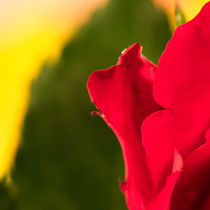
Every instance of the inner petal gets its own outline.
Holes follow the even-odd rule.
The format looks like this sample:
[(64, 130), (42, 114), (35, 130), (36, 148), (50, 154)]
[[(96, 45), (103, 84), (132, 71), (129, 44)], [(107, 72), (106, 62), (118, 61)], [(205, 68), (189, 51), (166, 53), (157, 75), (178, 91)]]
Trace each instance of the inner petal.
[(205, 210), (210, 209), (210, 178), (209, 180), (210, 174), (210, 144), (208, 142), (196, 150), (192, 152), (190, 156), (186, 159), (184, 168), (183, 173), (178, 180), (175, 186), (174, 191), (172, 195), (170, 210)]
[(204, 202), (201, 210), (209, 210), (210, 208), (210, 191), (206, 198)]

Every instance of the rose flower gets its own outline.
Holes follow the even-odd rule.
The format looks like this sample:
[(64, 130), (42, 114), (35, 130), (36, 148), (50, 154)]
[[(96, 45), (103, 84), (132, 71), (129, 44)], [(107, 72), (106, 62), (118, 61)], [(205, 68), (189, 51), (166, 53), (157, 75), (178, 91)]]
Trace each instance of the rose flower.
[(196, 17), (191, 21), (177, 28), (160, 59), (157, 67), (141, 55), (141, 46), (137, 43), (128, 48), (121, 56), (117, 64), (109, 69), (96, 71), (90, 77), (87, 84), (91, 99), (98, 109), (98, 113), (113, 130), (118, 138), (122, 148), (125, 165), (125, 182), (121, 183), (121, 189), (125, 195), (128, 208), (132, 210), (210, 210), (210, 3), (207, 3)]

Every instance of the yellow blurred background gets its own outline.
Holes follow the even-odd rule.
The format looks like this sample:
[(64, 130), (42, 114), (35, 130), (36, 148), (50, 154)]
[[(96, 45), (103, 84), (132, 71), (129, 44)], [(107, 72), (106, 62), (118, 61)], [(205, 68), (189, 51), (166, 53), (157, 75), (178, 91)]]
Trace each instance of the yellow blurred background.
[(166, 12), (173, 29), (174, 29), (176, 25), (175, 18), (175, 10), (177, 4), (181, 9), (183, 12), (185, 16), (187, 21), (191, 20), (192, 18), (196, 16), (205, 3), (209, 1), (207, 0), (153, 0), (155, 4), (159, 7), (162, 7)]
[(70, 39), (81, 24), (88, 19), (90, 15), (96, 8), (105, 4), (107, 0), (38, 0), (34, 1), (22, 0), (0, 0), (0, 55), (0, 96), (1, 100), (0, 107), (0, 179), (9, 172), (19, 143), (20, 136), (23, 120), (26, 112), (29, 99), (29, 91), (32, 80), (36, 77), (44, 62), (49, 61), (56, 61), (59, 57), (61, 51), (66, 41)]
[[(38, 74), (44, 62), (49, 61), (56, 61), (59, 57), (61, 51), (67, 40), (69, 41), (75, 32), (88, 18), (93, 11), (100, 6), (107, 4), (107, 0), (38, 0), (34, 1), (22, 0), (17, 1), (13, 0), (0, 0), (0, 7), (0, 71), (1, 75), (0, 80), (0, 96), (1, 100), (0, 107), (0, 179), (9, 172), (19, 144), (23, 120), (28, 106), (30, 85), (32, 81)], [(176, 2), (180, 7), (186, 16), (187, 20), (193, 18), (204, 4), (207, 0), (181, 0), (177, 1), (173, 0), (154, 0), (155, 4), (165, 9), (173, 26), (175, 25), (174, 12)]]

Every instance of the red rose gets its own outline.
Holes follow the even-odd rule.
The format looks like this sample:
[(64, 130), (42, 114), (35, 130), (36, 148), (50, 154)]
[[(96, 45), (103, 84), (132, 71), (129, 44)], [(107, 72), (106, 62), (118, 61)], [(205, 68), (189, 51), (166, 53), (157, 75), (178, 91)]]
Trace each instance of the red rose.
[(125, 51), (120, 58), (117, 65), (105, 70), (95, 71), (88, 80), (88, 90), (93, 103), (98, 107), (101, 116), (117, 135), (122, 148), (125, 164), (125, 181), (121, 186), (126, 198), (127, 204), (130, 210), (210, 210), (210, 86), (210, 3), (207, 3), (198, 15), (191, 21), (179, 27), (170, 41), (161, 57), (157, 67), (141, 55), (141, 46), (136, 43)]

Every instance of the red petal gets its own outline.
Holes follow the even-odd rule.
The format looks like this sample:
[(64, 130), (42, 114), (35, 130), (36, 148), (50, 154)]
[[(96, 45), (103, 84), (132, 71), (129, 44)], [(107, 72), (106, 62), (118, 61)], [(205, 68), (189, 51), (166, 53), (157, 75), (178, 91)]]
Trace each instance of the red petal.
[(160, 191), (156, 194), (154, 194), (154, 197), (150, 202), (147, 208), (147, 210), (155, 210), (159, 209), (164, 210), (169, 210), (170, 205), (171, 201), (171, 196), (175, 186), (176, 182), (179, 177), (183, 167), (183, 163), (181, 155), (175, 150), (174, 152), (173, 171), (171, 175), (167, 177), (166, 181)]
[(181, 156), (175, 149), (174, 151), (174, 157), (173, 166), (173, 170), (171, 175), (167, 177), (166, 181), (164, 184), (164, 185), (158, 193), (154, 195), (154, 197), (150, 202), (149, 206), (148, 206), (147, 210), (158, 210), (156, 209), (165, 210), (169, 210), (170, 206), (172, 193), (177, 180), (178, 179), (183, 168), (183, 161)]
[(200, 145), (204, 143), (204, 133), (210, 125), (210, 37), (210, 3), (207, 3), (195, 19), (179, 27), (175, 32), (173, 37), (167, 46), (165, 51), (161, 57), (155, 76), (154, 83), (154, 97), (158, 103), (167, 109), (155, 113), (147, 118), (144, 122), (142, 128), (142, 132), (143, 142), (146, 154), (147, 161), (150, 169), (152, 178), (156, 186), (163, 184), (167, 176), (171, 173), (171, 169), (173, 160), (173, 151), (175, 147), (183, 158)]
[(177, 182), (173, 193), (171, 206), (171, 210), (185, 210), (210, 209), (209, 203), (210, 187), (210, 180), (209, 182), (210, 172), (210, 136), (208, 136), (207, 143), (201, 146), (195, 150), (188, 156), (184, 162), (183, 174), (182, 174)]
[(102, 116), (107, 123), (113, 130), (119, 139), (123, 152), (126, 171), (126, 188), (124, 188), (129, 209), (135, 210), (143, 209), (143, 205), (150, 197), (152, 192), (153, 186), (145, 160), (144, 150), (143, 149), (141, 139), (141, 131), (140, 129), (142, 121), (149, 115), (160, 108), (153, 100), (152, 91), (152, 83), (154, 75), (155, 66), (143, 57), (140, 55), (141, 51), (141, 46), (137, 43), (132, 46), (121, 56), (117, 65), (105, 70), (95, 71), (90, 77), (87, 84), (90, 96), (93, 102), (100, 111)]
[[(154, 96), (157, 102), (166, 108), (171, 110), (171, 115), (168, 120), (173, 128), (174, 132), (170, 132), (170, 139), (182, 154), (185, 154), (191, 151), (199, 145), (203, 143), (204, 136), (203, 135), (205, 131), (210, 126), (210, 43), (210, 1), (204, 7), (198, 15), (191, 21), (181, 26), (175, 31), (174, 35), (160, 59), (158, 67), (155, 75), (154, 86)], [(167, 139), (169, 136), (167, 133)]]
[[(148, 210), (169, 210), (170, 206), (171, 198), (173, 190), (177, 180), (180, 176), (180, 172), (174, 172), (168, 177), (164, 186), (158, 194), (154, 198), (154, 200), (151, 200), (151, 201), (147, 209)], [(176, 210), (178, 210), (177, 208)]]
[[(168, 139), (165, 136), (167, 131), (170, 135), (170, 132), (167, 119), (170, 114), (170, 112), (166, 110), (163, 110), (156, 112), (151, 115), (145, 119), (142, 125), (142, 135), (143, 145), (145, 150), (146, 156), (146, 160), (150, 170), (155, 189), (156, 190), (160, 189), (165, 183), (167, 176), (169, 176), (172, 172), (173, 157), (174, 147), (172, 147), (171, 142), (166, 140)], [(172, 134), (173, 136), (173, 131)]]

